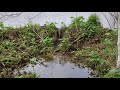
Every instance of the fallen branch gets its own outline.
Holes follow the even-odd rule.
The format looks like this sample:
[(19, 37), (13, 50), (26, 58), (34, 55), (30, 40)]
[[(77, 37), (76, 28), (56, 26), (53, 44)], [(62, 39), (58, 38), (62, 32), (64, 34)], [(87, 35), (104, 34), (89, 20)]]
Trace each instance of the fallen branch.
[(43, 40), (39, 35), (34, 29), (34, 27), (33, 25), (33, 29), (32, 29), (35, 34), (42, 40)]
[(79, 34), (78, 37), (78, 38), (72, 42), (71, 41), (72, 44), (79, 40), (81, 38)]

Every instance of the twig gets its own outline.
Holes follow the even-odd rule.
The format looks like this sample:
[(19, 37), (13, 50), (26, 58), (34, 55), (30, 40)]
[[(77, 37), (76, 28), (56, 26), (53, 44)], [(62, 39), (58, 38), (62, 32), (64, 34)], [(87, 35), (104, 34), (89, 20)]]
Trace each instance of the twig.
[(17, 48), (19, 51), (23, 52), (21, 49)]
[(114, 15), (110, 12), (108, 13), (111, 15), (117, 25), (117, 23), (116, 19), (115, 15)]
[(37, 17), (38, 16), (44, 12), (40, 12), (42, 13), (38, 13), (38, 14), (31, 18), (29, 19), (31, 20)]
[(105, 18), (106, 19), (108, 23), (110, 28), (112, 28), (108, 19), (104, 13), (102, 13)]
[(77, 39), (70, 43), (72, 43), (72, 44), (77, 41), (81, 38), (80, 35), (79, 35)]
[(5, 68), (5, 65), (2, 61), (2, 64)]
[[(21, 13), (11, 14), (7, 15), (9, 14), (6, 15), (2, 15), (2, 12), (1, 14), (2, 18), (1, 16), (0, 19), (2, 19), (6, 17), (8, 18), (9, 17), (16, 17), (23, 13), (24, 12), (19, 12)], [(4, 20), (6, 20), (5, 18)]]
[[(75, 22), (76, 24), (76, 28), (79, 33), (77, 22)], [(76, 13), (76, 19), (77, 17), (77, 11)]]
[(35, 33), (34, 27), (33, 25), (33, 29), (32, 29), (35, 34), (42, 40), (43, 40), (39, 35), (36, 31)]

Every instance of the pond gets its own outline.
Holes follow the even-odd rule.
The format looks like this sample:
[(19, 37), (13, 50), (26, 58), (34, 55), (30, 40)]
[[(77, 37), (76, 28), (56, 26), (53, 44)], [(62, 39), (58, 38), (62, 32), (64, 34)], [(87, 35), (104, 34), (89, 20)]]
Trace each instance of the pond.
[[(21, 73), (25, 72), (23, 71), (30, 72), (28, 71), (35, 72), (38, 76), (40, 75), (39, 79), (40, 78), (92, 78), (91, 72), (92, 74), (93, 70), (92, 70), (89, 68), (88, 68), (81, 64), (78, 65), (74, 63), (70, 62), (71, 61), (66, 59), (69, 59), (70, 57), (68, 58), (67, 56), (67, 58), (59, 54), (56, 54), (53, 60), (49, 60), (49, 62), (47, 59), (47, 61), (43, 59), (44, 60), (39, 60), (38, 64), (34, 65), (28, 64), (30, 65), (26, 66), (20, 70), (18, 71)], [(17, 74), (17, 71), (16, 72)]]

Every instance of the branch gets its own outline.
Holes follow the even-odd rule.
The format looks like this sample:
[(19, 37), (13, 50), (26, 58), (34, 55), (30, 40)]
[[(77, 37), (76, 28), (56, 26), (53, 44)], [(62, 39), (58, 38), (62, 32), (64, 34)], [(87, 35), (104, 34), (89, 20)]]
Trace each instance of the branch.
[(104, 13), (102, 13), (105, 18), (106, 19), (108, 23), (110, 28), (112, 28), (108, 19)]
[[(19, 16), (24, 12), (16, 13), (8, 14), (7, 12), (7, 15), (5, 11), (3, 15), (2, 11), (1, 14), (0, 15), (1, 15), (0, 19), (6, 18), (11, 17), (15, 17)], [(5, 20), (7, 19), (3, 19)], [(5, 16), (5, 14), (6, 14), (6, 15)]]
[(38, 14), (31, 18), (29, 19), (31, 20), (37, 17), (38, 16), (44, 12), (40, 12), (42, 13), (38, 13)]
[(38, 33), (34, 30), (34, 26), (33, 25), (33, 29), (32, 29), (35, 34), (42, 40), (43, 40)]
[(109, 14), (113, 17), (114, 21), (117, 26), (117, 30), (118, 28), (118, 26), (119, 22), (118, 24), (119, 17), (119, 13), (118, 12), (114, 12), (113, 15), (110, 11)]
[(117, 24), (116, 20), (115, 15), (110, 12), (109, 13), (113, 18), (116, 24)]

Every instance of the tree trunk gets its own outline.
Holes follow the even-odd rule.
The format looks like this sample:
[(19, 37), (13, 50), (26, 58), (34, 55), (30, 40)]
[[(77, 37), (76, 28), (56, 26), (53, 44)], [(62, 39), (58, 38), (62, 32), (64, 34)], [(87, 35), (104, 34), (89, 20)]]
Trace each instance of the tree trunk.
[(118, 49), (117, 47), (118, 53), (117, 64), (117, 68), (120, 68), (120, 19), (118, 19), (118, 26), (117, 24), (118, 30), (118, 43), (117, 41)]

